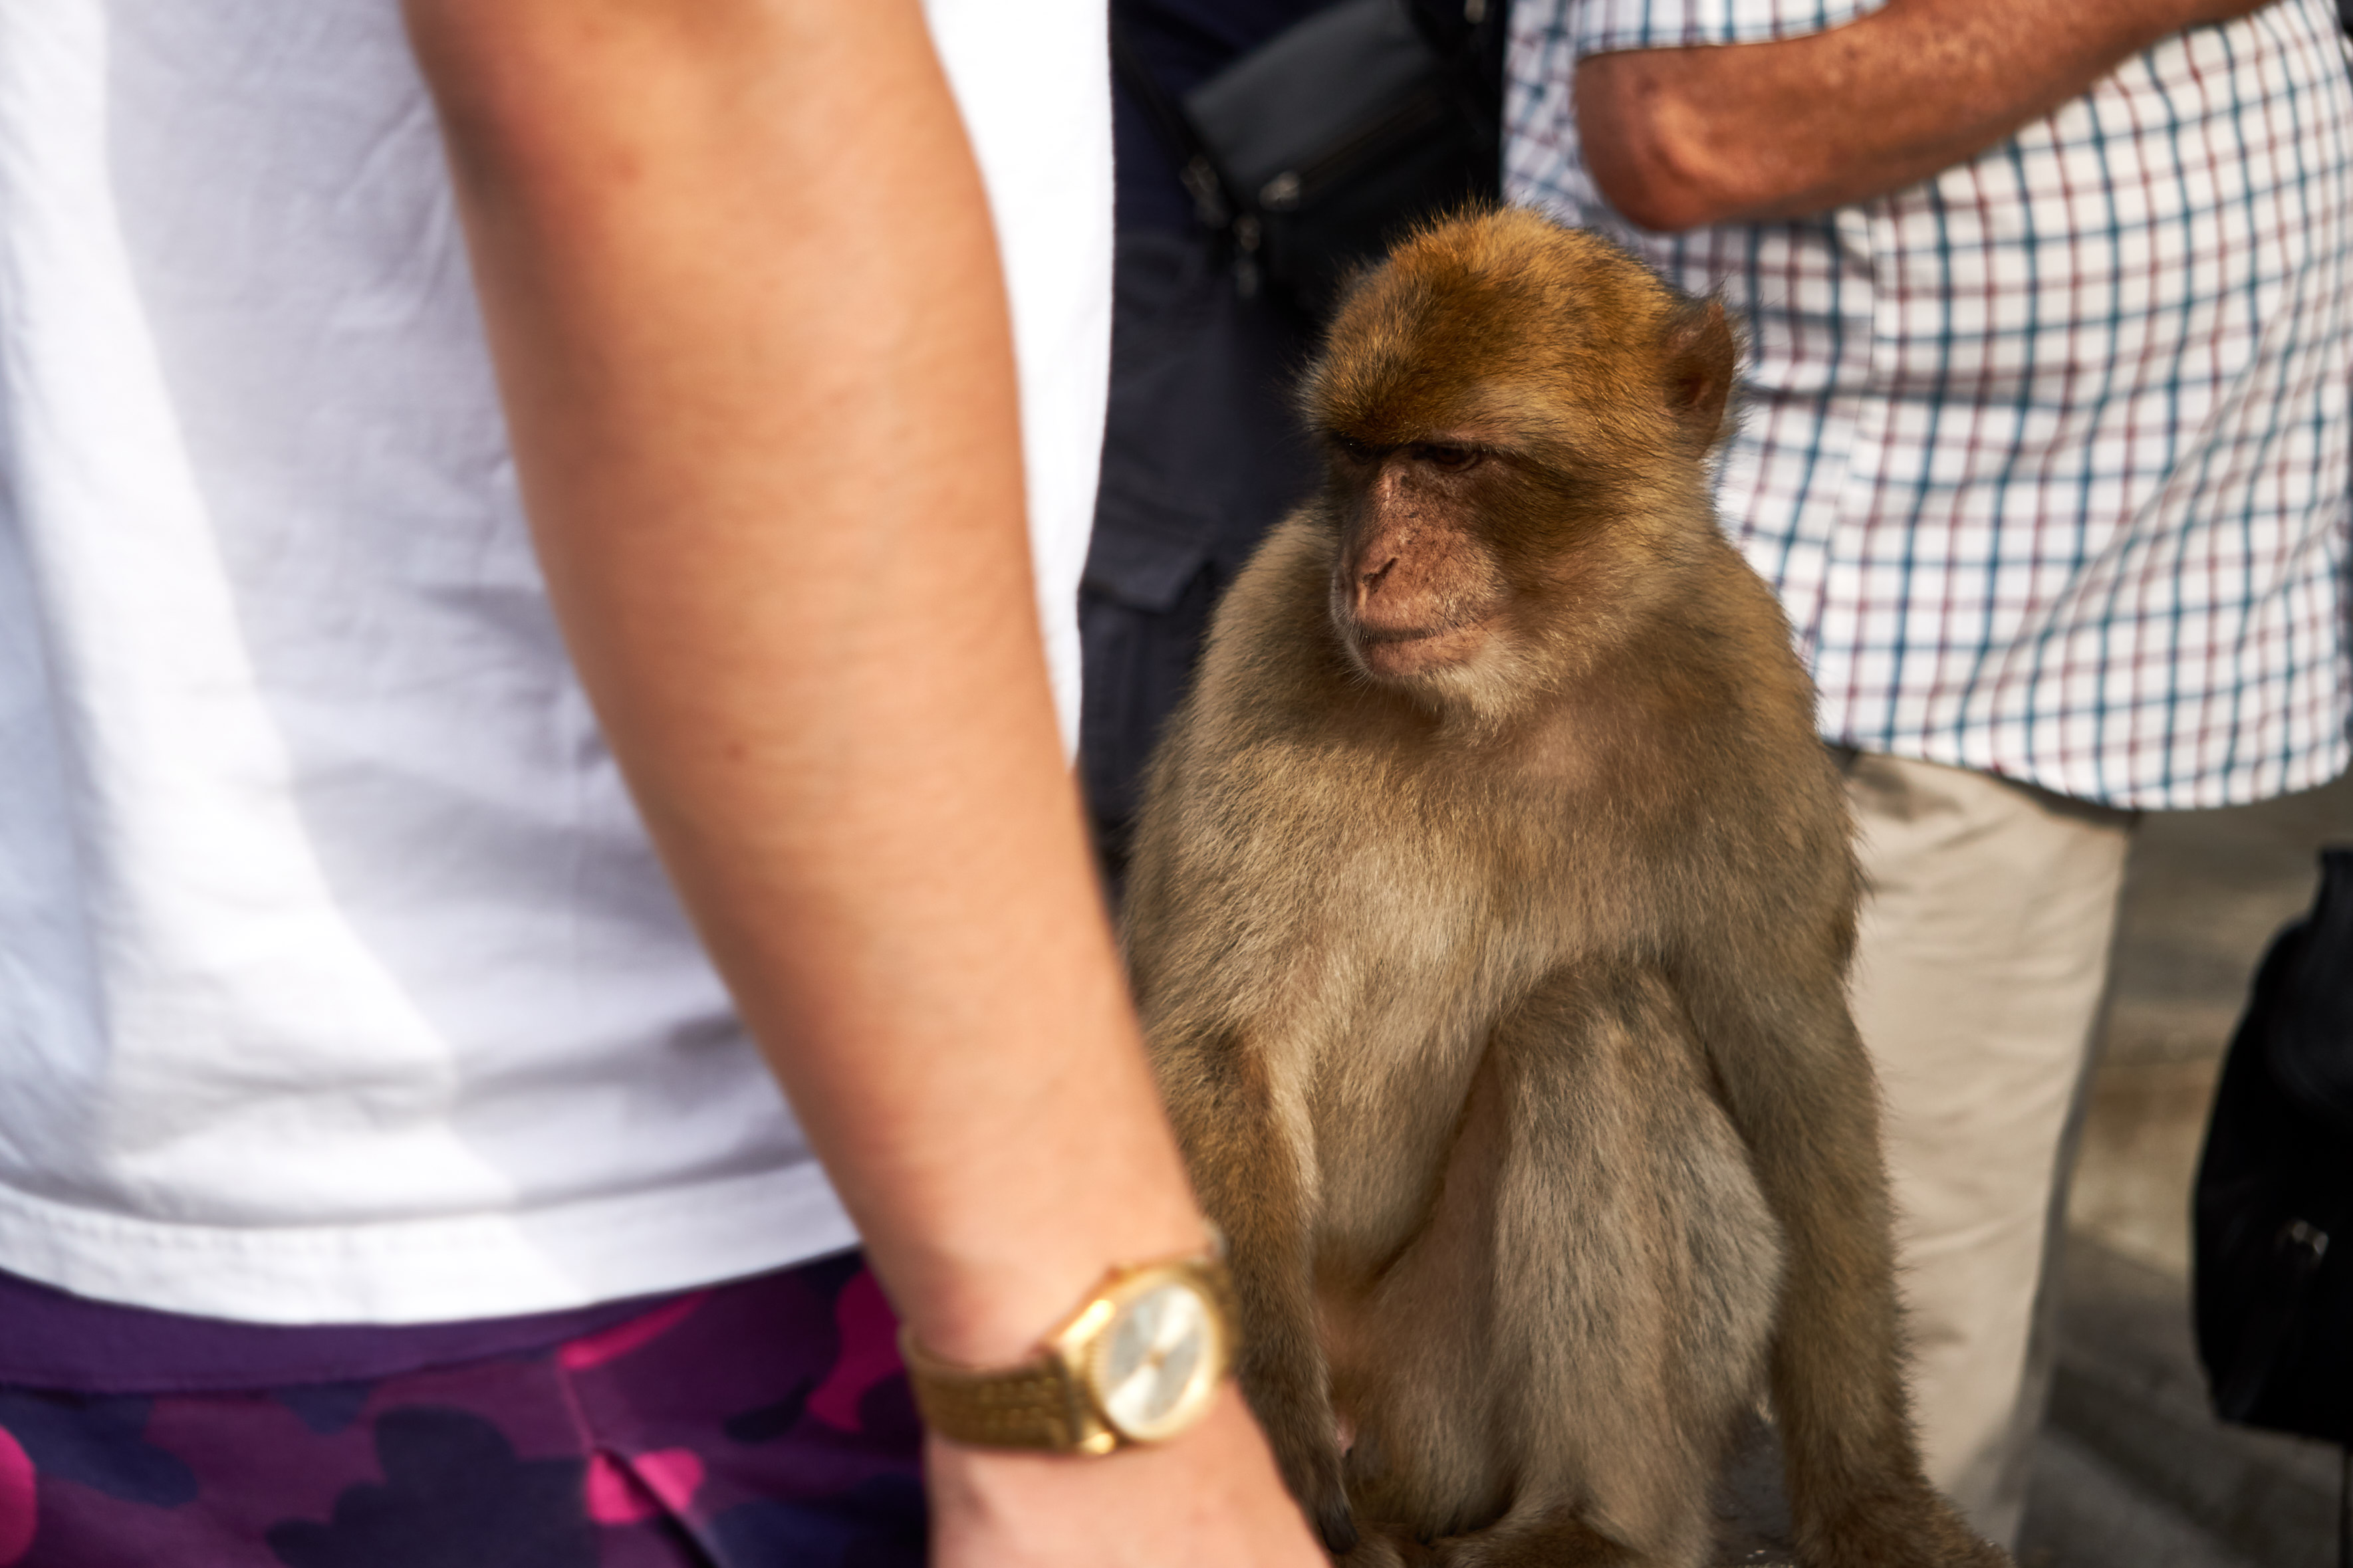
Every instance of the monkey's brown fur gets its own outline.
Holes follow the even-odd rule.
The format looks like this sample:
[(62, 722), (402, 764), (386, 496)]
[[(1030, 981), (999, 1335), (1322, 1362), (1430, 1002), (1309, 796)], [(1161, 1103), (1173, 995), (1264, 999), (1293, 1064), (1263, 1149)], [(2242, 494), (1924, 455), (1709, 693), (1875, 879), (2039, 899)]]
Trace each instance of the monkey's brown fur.
[(1709, 1489), (1733, 1428), (1768, 1381), (1784, 1443), (1800, 1555), (1817, 1568), (1999, 1563), (1922, 1481), (1905, 1410), (1873, 1085), (1843, 1001), (1857, 892), (1841, 789), (1812, 727), (1813, 699), (1773, 596), (1716, 531), (1706, 476), (1736, 352), (1719, 306), (1685, 300), (1609, 243), (1514, 210), (1446, 223), (1408, 242), (1345, 305), (1303, 396), (1332, 452), (1325, 491), (1274, 531), (1223, 604), (1193, 692), (1155, 763), (1130, 881), (1127, 942), (1159, 1073), (1204, 1204), (1229, 1237), (1249, 1342), (1240, 1374), (1294, 1489), (1331, 1547), (1353, 1563), (1697, 1564), (1710, 1550)]

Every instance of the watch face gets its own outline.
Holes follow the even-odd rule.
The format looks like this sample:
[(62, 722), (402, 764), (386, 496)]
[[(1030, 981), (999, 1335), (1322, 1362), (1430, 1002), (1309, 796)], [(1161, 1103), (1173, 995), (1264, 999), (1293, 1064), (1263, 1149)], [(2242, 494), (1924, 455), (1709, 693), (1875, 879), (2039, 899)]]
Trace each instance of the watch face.
[(1096, 1399), (1106, 1421), (1126, 1438), (1147, 1441), (1172, 1436), (1190, 1425), (1206, 1407), (1224, 1373), (1219, 1322), (1198, 1285), (1188, 1279), (1161, 1277), (1124, 1300), (1096, 1342), (1092, 1371)]

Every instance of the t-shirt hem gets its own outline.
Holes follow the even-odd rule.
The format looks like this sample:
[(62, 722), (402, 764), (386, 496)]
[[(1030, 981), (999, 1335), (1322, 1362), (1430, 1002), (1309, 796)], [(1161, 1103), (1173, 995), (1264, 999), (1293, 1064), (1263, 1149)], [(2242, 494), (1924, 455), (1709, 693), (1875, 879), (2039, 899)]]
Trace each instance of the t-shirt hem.
[(1944, 731), (1926, 737), (1846, 733), (1834, 729), (1823, 731), (1829, 744), (1980, 773), (2117, 811), (2180, 811), (2245, 806), (2325, 786), (2346, 773), (2353, 763), (2353, 741), (2341, 734), (2327, 742), (2253, 763), (2152, 779), (2103, 765), (2104, 758), (2094, 754), (2073, 766), (2045, 765), (2028, 755), (2014, 754)]
[(89, 1299), (166, 1311), (259, 1323), (425, 1323), (550, 1312), (699, 1287), (792, 1265), (857, 1246), (856, 1230), (816, 1163), (798, 1164), (642, 1193), (533, 1209), (354, 1225), (251, 1227), (180, 1224), (71, 1206), (0, 1185), (0, 1268)]

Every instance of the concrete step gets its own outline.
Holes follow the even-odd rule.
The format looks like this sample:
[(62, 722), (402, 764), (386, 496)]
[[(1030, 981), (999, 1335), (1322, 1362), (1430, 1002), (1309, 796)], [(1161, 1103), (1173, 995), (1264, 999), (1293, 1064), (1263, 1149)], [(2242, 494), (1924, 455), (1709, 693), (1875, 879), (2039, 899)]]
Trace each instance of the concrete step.
[(2019, 1568), (2267, 1568), (2256, 1559), (2238, 1552), (2150, 1493), (2108, 1460), (2061, 1429), (2047, 1429), (2037, 1441), (2026, 1517), (2016, 1555)]
[[(2063, 1275), (2062, 1340), (2049, 1420), (2055, 1440), (2039, 1458), (2026, 1529), (2029, 1545), (2052, 1551), (2054, 1568), (2113, 1561), (2140, 1568), (2241, 1562), (2262, 1568), (2334, 1568), (2343, 1455), (2329, 1445), (2222, 1424), (2212, 1415), (2192, 1339), (2185, 1283), (2179, 1277), (2135, 1260), (2079, 1233), (2071, 1237)], [(2172, 1521), (2185, 1556), (2082, 1557), (2086, 1534), (2108, 1508), (2108, 1481)], [(2129, 1510), (2113, 1514), (2112, 1534), (2126, 1530)]]

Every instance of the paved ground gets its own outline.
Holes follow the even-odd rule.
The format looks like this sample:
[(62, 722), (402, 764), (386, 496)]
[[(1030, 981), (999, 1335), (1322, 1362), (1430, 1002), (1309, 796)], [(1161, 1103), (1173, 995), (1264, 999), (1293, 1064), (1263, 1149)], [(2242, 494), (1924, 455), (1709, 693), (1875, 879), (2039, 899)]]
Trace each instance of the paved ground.
[(2049, 1426), (2038, 1461), (2021, 1561), (2030, 1568), (2327, 1568), (2335, 1562), (2335, 1522), (2341, 1456), (2327, 1446), (2218, 1424), (2210, 1414), (2203, 1378), (2194, 1358), (2181, 1279), (2117, 1253), (2079, 1233), (2066, 1266), (2067, 1320)]
[(2151, 815), (2136, 839), (2120, 928), (2116, 992), (2071, 1205), (2071, 1222), (2127, 1255), (2185, 1276), (2188, 1264), (2187, 1195), (2213, 1078), (2255, 963), (2275, 930), (2307, 906), (2315, 885), (2315, 849), (2324, 842), (2353, 843), (2353, 779), (2320, 790), (2236, 810)]
[(2210, 1416), (2187, 1323), (2188, 1197), (2214, 1075), (2255, 963), (2276, 928), (2307, 906), (2315, 881), (2314, 851), (2324, 841), (2353, 842), (2353, 781), (2247, 809), (2150, 816), (2136, 843), (2120, 937), (2115, 996), (2070, 1205), (2071, 1237), (2061, 1359), (2051, 1427), (2038, 1454), (2021, 1568), (2323, 1568), (2333, 1562), (2340, 1456), (2322, 1447), (2222, 1426)]

